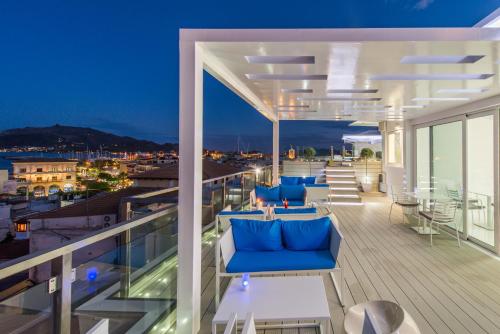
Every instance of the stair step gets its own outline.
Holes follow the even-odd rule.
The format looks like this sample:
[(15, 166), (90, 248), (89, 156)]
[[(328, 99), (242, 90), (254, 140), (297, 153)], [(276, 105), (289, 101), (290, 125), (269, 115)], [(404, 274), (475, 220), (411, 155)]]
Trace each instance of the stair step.
[(353, 174), (328, 174), (327, 177), (330, 178), (355, 178), (355, 175)]
[(345, 195), (358, 195), (359, 193), (358, 189), (356, 188), (352, 188), (348, 187), (350, 188), (340, 188), (330, 189), (330, 193), (332, 194)]
[(329, 197), (329, 201), (333, 203), (360, 203), (361, 201), (361, 197), (359, 196), (355, 197)]
[(349, 183), (354, 184), (352, 183), (357, 183), (357, 179), (354, 177), (350, 177), (336, 178), (338, 177), (333, 178), (327, 177), (327, 183), (334, 183), (338, 182), (339, 183)]

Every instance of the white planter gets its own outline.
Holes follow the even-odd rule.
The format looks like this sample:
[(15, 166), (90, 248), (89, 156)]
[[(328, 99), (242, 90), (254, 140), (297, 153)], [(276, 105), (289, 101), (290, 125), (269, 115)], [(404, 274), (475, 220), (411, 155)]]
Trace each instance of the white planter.
[(371, 192), (372, 190), (372, 183), (361, 183), (362, 187), (364, 192)]

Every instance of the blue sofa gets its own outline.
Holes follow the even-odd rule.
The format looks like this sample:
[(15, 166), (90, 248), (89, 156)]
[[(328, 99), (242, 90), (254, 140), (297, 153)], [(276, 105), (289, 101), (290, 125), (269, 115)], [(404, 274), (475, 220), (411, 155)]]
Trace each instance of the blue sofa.
[(285, 204), (283, 202), (286, 198), (289, 206), (305, 206), (305, 198), (306, 194), (304, 184), (297, 184), (295, 185), (280, 185), (273, 187), (255, 186), (255, 198), (261, 200), (264, 206), (275, 206), (282, 206)]
[[(339, 298), (342, 303), (342, 289), (341, 248), (343, 237), (337, 225), (335, 216), (331, 214), (317, 219), (283, 221), (279, 219), (266, 221), (232, 218), (230, 226), (217, 241), (216, 262), (216, 306), (219, 301), (220, 281), (221, 277), (238, 277), (245, 273), (257, 275), (290, 274), (297, 274), (315, 272), (319, 273), (328, 272), (333, 280)], [(336, 279), (334, 273), (340, 274), (340, 280)], [(221, 254), (223, 265), (221, 267)]]

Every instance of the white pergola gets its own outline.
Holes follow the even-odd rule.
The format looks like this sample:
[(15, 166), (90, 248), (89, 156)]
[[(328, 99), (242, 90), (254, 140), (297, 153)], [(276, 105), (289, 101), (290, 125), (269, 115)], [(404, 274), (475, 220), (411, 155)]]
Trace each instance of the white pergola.
[[(279, 120), (348, 120), (368, 122), (381, 122), (386, 125), (398, 125), (406, 130), (412, 123), (451, 114), (470, 105), (483, 106), (500, 104), (500, 52), (499, 48), (500, 28), (471, 28), (407, 29), (311, 29), (197, 30), (184, 29), (180, 31), (180, 157), (179, 203), (177, 332), (182, 333), (196, 333), (200, 326), (201, 272), (201, 239), (203, 116), (203, 70), (209, 72), (273, 123), (273, 180), (277, 183), (279, 158)], [(405, 154), (404, 169), (412, 169), (411, 154)], [(412, 150), (411, 134), (407, 133), (405, 147)]]

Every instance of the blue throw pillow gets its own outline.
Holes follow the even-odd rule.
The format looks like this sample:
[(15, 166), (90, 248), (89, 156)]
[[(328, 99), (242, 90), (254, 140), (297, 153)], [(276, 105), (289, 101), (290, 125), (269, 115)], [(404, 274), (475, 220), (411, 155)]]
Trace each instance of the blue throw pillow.
[(299, 183), (300, 178), (299, 177), (289, 176), (281, 176), (280, 178), (282, 186), (283, 185), (298, 185)]
[(281, 198), (282, 200), (286, 199), (290, 201), (291, 200), (303, 200), (304, 198), (305, 189), (303, 185), (281, 185), (280, 188), (281, 194)]
[(310, 176), (308, 177), (302, 177), (298, 180), (299, 182), (299, 184), (303, 184), (307, 185), (311, 184), (315, 184), (316, 178), (315, 176)]
[(327, 217), (322, 217), (322, 218), (311, 220), (298, 220), (284, 221), (282, 224), (283, 239), (285, 247), (290, 250), (301, 251), (325, 250), (329, 248), (331, 231), (331, 220)]
[(313, 207), (309, 208), (275, 208), (274, 211), (275, 214), (313, 214), (317, 213), (317, 209), (316, 207)]
[(270, 201), (279, 201), (280, 199), (280, 189), (278, 186), (269, 188), (267, 187), (260, 186), (256, 186), (255, 188), (256, 198), (260, 199), (265, 202)]
[(279, 219), (270, 221), (266, 221), (230, 218), (235, 247), (237, 251), (277, 251), (283, 249), (281, 227), (282, 223)]

